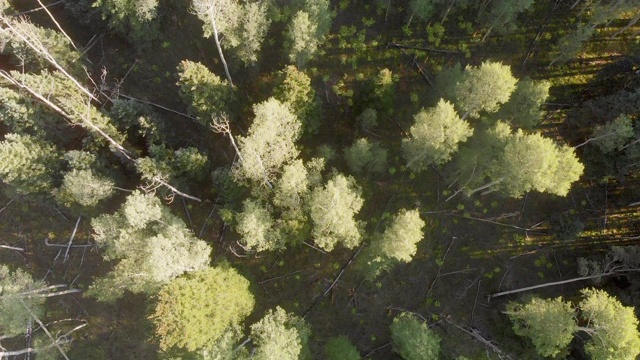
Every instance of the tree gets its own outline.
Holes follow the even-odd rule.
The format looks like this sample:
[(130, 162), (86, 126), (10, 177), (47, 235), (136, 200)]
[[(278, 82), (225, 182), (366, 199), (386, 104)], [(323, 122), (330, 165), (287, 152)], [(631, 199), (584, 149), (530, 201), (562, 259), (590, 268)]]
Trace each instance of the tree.
[(126, 35), (137, 44), (153, 40), (158, 36), (159, 30), (158, 22), (154, 21), (157, 15), (158, 0), (98, 0), (92, 5), (101, 9), (104, 18), (109, 20), (110, 27)]
[[(469, 182), (477, 185), (479, 181), (489, 180), (489, 182), (469, 191), (469, 195), (482, 190), (486, 192), (499, 191), (508, 196), (518, 198), (526, 192), (533, 190), (564, 196), (568, 193), (572, 183), (578, 180), (583, 173), (584, 167), (576, 157), (574, 149), (564, 145), (557, 145), (552, 139), (546, 138), (538, 134), (526, 134), (520, 130), (514, 133), (508, 125), (502, 122), (497, 122), (494, 126), (482, 133), (478, 142), (471, 148), (467, 149), (460, 154), (463, 173), (471, 173)], [(478, 154), (478, 148), (483, 150)]]
[(393, 219), (382, 234), (375, 234), (372, 239), (371, 244), (366, 248), (361, 257), (361, 262), (362, 270), (368, 279), (374, 279), (384, 271), (387, 271), (400, 262), (410, 263), (417, 252), (417, 244), (423, 239), (425, 222), (420, 217), (419, 210), (411, 210), (401, 209)]
[(43, 192), (49, 191), (53, 186), (53, 179), (60, 165), (60, 156), (58, 151), (55, 146), (39, 139), (28, 135), (11, 134), (7, 134), (2, 142), (0, 142), (0, 179), (15, 188), (18, 193), (25, 194)]
[(381, 173), (387, 168), (387, 150), (382, 147), (378, 142), (370, 142), (367, 138), (362, 138), (357, 140), (349, 147), (344, 150), (344, 156), (350, 170), (355, 173)]
[(393, 351), (397, 353), (405, 360), (429, 360), (438, 358), (440, 350), (440, 336), (428, 328), (427, 324), (417, 319), (413, 315), (406, 313), (402, 313), (396, 317), (390, 327), (392, 340), (391, 340)]
[[(1, 52), (12, 55), (12, 60), (27, 71), (33, 71), (35, 72), (48, 69), (51, 64), (45, 59), (41, 55), (37, 49), (41, 47), (45, 48), (57, 62), (61, 66), (69, 70), (73, 73), (81, 73), (82, 69), (81, 64), (81, 56), (80, 52), (72, 48), (69, 39), (61, 33), (54, 30), (41, 27), (32, 23), (25, 18), (21, 17), (11, 18), (7, 17), (3, 17), (0, 10), (0, 16), (3, 20), (11, 23), (12, 31), (3, 31), (0, 35)], [(39, 45), (36, 49), (25, 42), (25, 39), (35, 42)]]
[(480, 111), (490, 112), (494, 112), (498, 110), (501, 104), (506, 103), (515, 89), (517, 80), (512, 75), (510, 67), (501, 63), (491, 62), (486, 61), (479, 66), (467, 66), (464, 71), (462, 78), (456, 85), (454, 90), (456, 103), (464, 113), (461, 119), (465, 119), (467, 116), (476, 117), (480, 116)]
[(602, 290), (590, 289), (581, 290), (584, 299), (577, 305), (578, 317), (570, 302), (563, 302), (561, 298), (549, 300), (542, 300), (534, 297), (527, 304), (509, 303), (506, 312), (514, 323), (513, 328), (516, 334), (527, 337), (532, 340), (538, 353), (543, 356), (554, 356), (560, 353), (572, 340), (574, 333), (581, 331), (587, 333), (591, 338), (585, 345), (585, 350), (593, 360), (633, 360), (640, 352), (640, 333), (637, 328), (639, 323), (634, 313), (634, 307), (626, 307)]
[(233, 96), (232, 91), (228, 88), (228, 83), (209, 71), (205, 66), (198, 62), (193, 62), (186, 60), (181, 62), (178, 68), (179, 80), (177, 84), (180, 88), (179, 93), (182, 99), (189, 107), (189, 113), (198, 118), (199, 122), (206, 126), (209, 125), (212, 117), (224, 111), (231, 101)]
[(399, 79), (388, 69), (384, 67), (376, 76), (373, 80), (373, 89), (374, 105), (379, 112), (388, 115), (394, 114), (394, 98), (396, 93), (395, 88), (395, 83)]
[(104, 249), (103, 257), (107, 260), (118, 261), (113, 270), (104, 277), (94, 281), (87, 294), (103, 301), (109, 302), (117, 300), (127, 290), (136, 293), (152, 294), (157, 291), (162, 285), (186, 272), (196, 271), (207, 267), (211, 250), (207, 244), (195, 238), (180, 219), (171, 214), (169, 210), (162, 206), (159, 199), (152, 195), (136, 191), (129, 195), (119, 210), (113, 215), (104, 214), (92, 220), (95, 242)]
[(302, 358), (308, 351), (307, 344), (311, 331), (309, 327), (302, 318), (286, 312), (281, 307), (276, 307), (275, 311), (270, 309), (265, 316), (258, 322), (251, 326), (251, 337), (256, 350), (253, 358), (257, 360), (297, 360)]
[(150, 318), (154, 325), (155, 333), (159, 340), (160, 347), (165, 350), (175, 346), (192, 351), (210, 344), (223, 336), (229, 327), (238, 326), (252, 312), (254, 304), (254, 298), (249, 289), (249, 281), (242, 276), (233, 268), (225, 266), (202, 269), (172, 280), (161, 288), (158, 294), (153, 313)]
[(260, 1), (258, 2), (247, 2), (242, 4), (236, 26), (233, 30), (228, 32), (229, 46), (235, 49), (236, 55), (244, 64), (253, 64), (258, 60), (257, 56), (267, 32), (270, 22), (267, 16), (267, 1)]
[(510, 302), (507, 306), (506, 312), (513, 324), (513, 330), (517, 335), (529, 338), (533, 343), (538, 354), (544, 357), (552, 357), (557, 355), (565, 350), (573, 338), (574, 334), (577, 330), (577, 326), (575, 320), (576, 312), (569, 302), (564, 302), (561, 297), (554, 299), (542, 299), (535, 297), (525, 304), (521, 304), (516, 302)]
[(289, 59), (293, 62), (300, 68), (310, 60), (316, 52), (319, 46), (324, 40), (325, 34), (330, 30), (331, 22), (331, 13), (328, 0), (305, 0), (293, 17), (285, 33), (286, 42), (286, 46), (289, 50)]
[(414, 124), (410, 130), (411, 138), (403, 140), (402, 146), (403, 154), (409, 168), (415, 172), (425, 171), (429, 165), (434, 164), (438, 165), (448, 161), (458, 148), (458, 144), (465, 141), (473, 132), (469, 124), (458, 116), (453, 106), (450, 102), (441, 99), (435, 108), (421, 110), (414, 118)]
[(588, 322), (588, 326), (578, 328), (591, 335), (592, 339), (585, 344), (585, 350), (594, 360), (607, 359), (634, 360), (640, 352), (640, 334), (638, 330), (638, 320), (635, 315), (633, 307), (626, 307), (602, 290), (590, 289), (582, 289), (582, 295), (586, 298), (579, 303), (582, 317)]
[(248, 249), (259, 252), (261, 251), (280, 250), (284, 249), (284, 245), (283, 239), (274, 228), (274, 221), (270, 213), (259, 201), (249, 200), (245, 200), (243, 207), (243, 211), (236, 216), (236, 230), (241, 236), (240, 242), (242, 246)]
[(301, 123), (286, 105), (271, 97), (270, 99), (253, 107), (255, 118), (249, 129), (246, 137), (238, 136), (238, 145), (242, 158), (234, 170), (237, 179), (243, 180), (247, 179), (255, 182), (271, 186), (271, 182), (284, 164), (296, 158), (299, 152), (295, 143), (300, 134)]
[(220, 39), (220, 34), (225, 34), (236, 27), (240, 16), (241, 8), (237, 2), (233, 0), (192, 0), (192, 10), (203, 23), (203, 29), (204, 35), (207, 39), (213, 35), (220, 59), (223, 65), (229, 86), (233, 88), (234, 86), (222, 49)]
[(35, 280), (27, 273), (19, 269), (12, 271), (5, 264), (0, 264), (0, 339), (5, 338), (9, 338), (24, 333), (27, 328), (28, 323), (32, 316), (29, 311), (32, 311), (37, 317), (41, 317), (44, 312), (44, 307), (45, 297), (41, 296), (29, 296), (29, 294), (33, 295), (37, 295), (37, 290), (45, 288), (46, 284), (43, 281)]
[(317, 50), (319, 45), (319, 39), (316, 38), (317, 28), (317, 24), (313, 22), (311, 17), (306, 11), (300, 11), (295, 14), (288, 27), (286, 34), (287, 43), (289, 50), (289, 59), (299, 67), (303, 67), (313, 56)]
[(495, 115), (495, 118), (500, 120), (509, 121), (514, 127), (526, 130), (532, 130), (537, 127), (542, 118), (544, 112), (541, 108), (549, 94), (550, 83), (547, 81), (536, 81), (526, 78), (518, 80), (516, 87), (508, 102), (505, 103)]
[(115, 185), (113, 181), (105, 177), (95, 174), (91, 169), (81, 170), (74, 169), (65, 174), (63, 180), (61, 187), (56, 191), (56, 197), (59, 202), (69, 207), (74, 204), (78, 204), (84, 207), (92, 207), (96, 205), (102, 200), (109, 198), (113, 193)]
[(327, 359), (328, 360), (360, 360), (361, 357), (357, 349), (349, 340), (346, 336), (342, 335), (331, 339), (325, 344), (324, 349)]
[(593, 132), (592, 138), (588, 140), (595, 141), (602, 153), (607, 154), (622, 150), (629, 140), (635, 136), (632, 119), (624, 114), (616, 118), (616, 119), (601, 126), (596, 126)]
[(529, 9), (533, 4), (535, 0), (498, 0), (492, 2), (492, 6), (490, 10), (483, 19), (484, 24), (489, 27), (483, 38), (483, 41), (494, 28), (498, 29), (502, 33), (506, 33), (514, 29), (516, 17), (521, 13)]
[(360, 227), (354, 218), (363, 205), (360, 189), (353, 178), (338, 174), (328, 181), (324, 187), (318, 187), (312, 191), (309, 203), (310, 216), (313, 222), (312, 235), (317, 245), (326, 251), (330, 251), (339, 243), (348, 248), (353, 248), (361, 242), (361, 234)]
[(424, 236), (423, 230), (425, 223), (420, 217), (419, 210), (411, 210), (401, 209), (392, 221), (390, 225), (386, 228), (380, 240), (380, 249), (384, 255), (395, 260), (407, 263), (411, 261), (417, 250), (416, 246), (418, 242), (422, 240)]
[(311, 86), (311, 80), (304, 72), (299, 70), (294, 65), (290, 65), (278, 72), (274, 94), (275, 99), (289, 106), (292, 112), (301, 120), (305, 132), (312, 133), (316, 132), (320, 124), (317, 118), (318, 106), (315, 100), (315, 92)]
[(411, 15), (406, 25), (409, 26), (414, 16), (421, 20), (426, 21), (430, 19), (434, 13), (435, 5), (441, 1), (438, 0), (411, 0), (410, 5)]

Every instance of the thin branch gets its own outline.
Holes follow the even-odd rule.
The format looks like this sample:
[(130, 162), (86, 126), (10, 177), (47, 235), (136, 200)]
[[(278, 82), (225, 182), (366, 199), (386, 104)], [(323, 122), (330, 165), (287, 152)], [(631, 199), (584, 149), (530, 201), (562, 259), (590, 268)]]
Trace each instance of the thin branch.
[(507, 354), (499, 348), (497, 346), (494, 342), (488, 340), (481, 335), (477, 329), (471, 328), (461, 326), (454, 323), (449, 320), (445, 319), (446, 322), (471, 336), (488, 347), (497, 354), (500, 358), (513, 359), (510, 355)]
[[(66, 248), (70, 245), (66, 244), (60, 244), (50, 243), (48, 238), (45, 238), (44, 241), (46, 246), (53, 247), (61, 247)], [(80, 248), (95, 247), (98, 245), (96, 244), (79, 244), (77, 245), (71, 245), (71, 248)]]
[(296, 274), (300, 273), (313, 268), (314, 267), (309, 267), (307, 268), (306, 268), (288, 273), (283, 275), (274, 277), (260, 281), (259, 284), (263, 284), (267, 282), (273, 281), (290, 276)]
[(373, 349), (367, 353), (367, 354), (363, 356), (363, 360), (365, 358), (367, 358), (373, 354), (375, 352), (381, 349), (385, 348), (389, 346), (391, 346), (391, 342), (389, 342)]
[(439, 266), (438, 271), (435, 277), (430, 286), (425, 298), (429, 298), (429, 296), (437, 280), (440, 276), (441, 270), (443, 267), (445, 263), (447, 255), (453, 245), (456, 238), (457, 237), (452, 237), (451, 243), (450, 244), (445, 252), (445, 253), (442, 260), (442, 264)]
[(67, 34), (56, 20), (49, 10), (47, 8), (41, 1), (42, 0), (37, 0), (38, 3), (41, 7), (49, 16), (56, 26), (60, 31), (67, 39), (75, 50), (79, 51), (77, 47), (75, 45), (73, 41)]
[(67, 247), (64, 257), (63, 263), (67, 261), (69, 259), (69, 255), (68, 254), (70, 249), (77, 230), (81, 220), (82, 216), (79, 216), (76, 223), (73, 231), (68, 244)]
[(16, 199), (17, 198), (12, 198), (4, 207), (0, 209), (0, 213), (1, 213), (8, 208), (9, 205), (13, 203)]
[(13, 14), (9, 14), (6, 16), (15, 17), (35, 12), (42, 10), (45, 8), (52, 7), (66, 2), (66, 0), (60, 0), (50, 4), (29, 10), (19, 13)]
[(18, 251), (24, 252), (26, 250), (23, 248), (10, 246), (6, 245), (1, 245), (0, 243), (0, 248), (3, 248)]
[(64, 351), (58, 343), (59, 342), (55, 339), (53, 337), (46, 327), (42, 322), (34, 313), (25, 303), (21, 298), (17, 298), (23, 306), (29, 313), (32, 318), (40, 325), (43, 330), (51, 340), (52, 342), (66, 360), (70, 360)]

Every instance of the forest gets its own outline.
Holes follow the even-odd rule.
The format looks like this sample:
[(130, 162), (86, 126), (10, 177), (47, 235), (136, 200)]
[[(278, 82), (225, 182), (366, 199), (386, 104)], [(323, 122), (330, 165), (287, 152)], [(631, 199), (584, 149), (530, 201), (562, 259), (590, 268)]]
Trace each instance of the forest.
[(407, 360), (555, 359), (640, 360), (640, 0), (0, 0), (0, 359), (312, 360), (402, 359)]

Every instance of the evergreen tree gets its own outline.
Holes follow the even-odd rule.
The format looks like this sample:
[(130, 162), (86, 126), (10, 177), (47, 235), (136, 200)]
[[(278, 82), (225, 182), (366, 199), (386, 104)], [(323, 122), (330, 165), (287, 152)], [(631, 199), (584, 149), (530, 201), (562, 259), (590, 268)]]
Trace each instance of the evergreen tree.
[(506, 103), (515, 89), (517, 80), (513, 77), (509, 66), (494, 62), (485, 61), (479, 66), (467, 66), (460, 81), (456, 83), (454, 91), (455, 102), (464, 113), (462, 117), (464, 119), (468, 116), (474, 117), (479, 117), (481, 111), (492, 113), (498, 110), (501, 104)]
[(165, 350), (174, 346), (193, 351), (215, 342), (223, 336), (228, 328), (240, 325), (253, 309), (254, 303), (254, 298), (249, 289), (249, 281), (232, 268), (224, 266), (203, 269), (172, 280), (160, 289), (151, 319), (155, 329), (155, 336), (159, 338), (160, 347)]
[(345, 159), (350, 170), (355, 173), (381, 173), (387, 168), (387, 150), (382, 147), (378, 142), (370, 142), (367, 138), (362, 138), (355, 141), (351, 146), (344, 150)]
[(494, 28), (501, 33), (507, 33), (516, 28), (515, 22), (518, 15), (527, 10), (533, 5), (534, 0), (496, 0), (491, 3), (491, 8), (482, 21), (485, 25), (489, 27), (485, 36), (486, 37)]
[(60, 165), (60, 156), (56, 147), (37, 138), (28, 135), (10, 134), (6, 134), (4, 140), (0, 142), (0, 179), (4, 182), (14, 187), (17, 192), (23, 194), (35, 193), (48, 191), (53, 188), (55, 175)]
[(433, 331), (429, 329), (425, 323), (417, 319), (412, 315), (407, 313), (403, 313), (396, 317), (390, 327), (392, 340), (393, 351), (399, 354), (405, 360), (430, 360), (438, 358), (440, 350), (440, 337)]
[(510, 122), (514, 127), (526, 130), (532, 130), (536, 128), (542, 119), (544, 112), (541, 107), (546, 100), (549, 94), (550, 83), (547, 81), (536, 81), (526, 78), (519, 80), (516, 84), (516, 88), (507, 103), (505, 103), (495, 115), (495, 118)]
[(270, 309), (265, 316), (258, 322), (251, 326), (251, 338), (256, 348), (253, 358), (257, 360), (295, 360), (302, 359), (309, 351), (307, 347), (309, 338), (311, 331), (309, 327), (302, 318), (286, 312), (281, 307), (276, 307), (275, 311)]
[(258, 2), (247, 2), (241, 5), (239, 17), (237, 20), (237, 24), (233, 30), (228, 32), (229, 46), (235, 49), (236, 56), (245, 64), (252, 64), (258, 61), (258, 55), (270, 24), (270, 20), (267, 16), (267, 1), (260, 1)]
[(284, 164), (296, 158), (299, 152), (295, 143), (300, 134), (301, 124), (294, 114), (292, 114), (288, 106), (272, 98), (253, 107), (255, 118), (249, 129), (246, 137), (238, 136), (238, 145), (242, 158), (238, 165), (233, 169), (237, 179), (246, 180), (269, 185)]
[(117, 300), (127, 290), (136, 293), (153, 294), (165, 283), (186, 272), (195, 271), (205, 268), (209, 261), (210, 247), (205, 243), (195, 238), (180, 219), (171, 214), (167, 208), (163, 207), (158, 198), (135, 191), (129, 195), (119, 211), (112, 215), (102, 215), (92, 220), (95, 242), (105, 250), (103, 256), (106, 260), (117, 261), (114, 269), (107, 275), (94, 281), (87, 294), (100, 300), (109, 302)]
[(189, 107), (189, 113), (197, 118), (200, 123), (206, 126), (210, 124), (212, 117), (225, 111), (232, 99), (233, 95), (232, 91), (228, 88), (228, 83), (209, 71), (205, 66), (200, 63), (186, 60), (181, 62), (178, 68), (179, 80), (177, 84), (180, 88), (179, 93), (182, 99)]
[(361, 238), (360, 226), (354, 218), (363, 205), (360, 189), (353, 178), (338, 174), (328, 181), (324, 187), (317, 187), (311, 194), (309, 205), (310, 216), (313, 222), (312, 236), (319, 247), (330, 252), (339, 242), (347, 248), (353, 248), (360, 244)]
[(529, 338), (533, 343), (538, 354), (544, 357), (553, 357), (563, 352), (567, 347), (573, 338), (574, 334), (577, 330), (577, 326), (575, 320), (576, 313), (571, 304), (562, 300), (562, 298), (550, 299), (542, 299), (535, 297), (525, 304), (510, 302), (507, 306), (506, 312), (513, 323), (513, 330), (517, 335)]
[(638, 329), (638, 319), (635, 315), (633, 307), (625, 307), (619, 301), (602, 290), (590, 289), (583, 289), (582, 294), (585, 298), (579, 305), (582, 317), (587, 321), (587, 327), (578, 328), (591, 335), (591, 339), (585, 345), (585, 350), (594, 360), (607, 359), (634, 360), (640, 353), (640, 333)]
[(142, 45), (158, 37), (159, 31), (159, 25), (157, 19), (158, 0), (97, 0), (93, 5), (101, 10), (103, 18), (107, 19), (111, 28), (128, 36), (136, 45)]
[(24, 333), (32, 317), (28, 310), (30, 310), (38, 317), (43, 316), (45, 296), (37, 296), (34, 290), (43, 289), (46, 285), (43, 281), (35, 280), (27, 273), (19, 269), (12, 271), (5, 264), (0, 264), (0, 338), (10, 338)]
[(62, 186), (56, 191), (56, 197), (58, 201), (68, 207), (78, 204), (84, 207), (92, 207), (96, 205), (102, 200), (106, 199), (112, 196), (114, 189), (114, 182), (108, 178), (98, 175), (91, 170), (78, 170), (74, 169), (65, 174), (63, 179)]
[(295, 63), (299, 68), (303, 66), (310, 60), (316, 52), (319, 46), (324, 40), (325, 34), (330, 30), (332, 13), (329, 8), (329, 0), (306, 0), (298, 12), (295, 13), (285, 33), (286, 43), (289, 53), (289, 57), (290, 61)]
[(414, 118), (414, 125), (410, 128), (411, 137), (402, 141), (403, 154), (409, 168), (415, 172), (424, 171), (431, 164), (439, 165), (448, 161), (458, 148), (458, 144), (465, 141), (473, 132), (469, 124), (458, 116), (452, 104), (441, 99), (435, 108), (421, 110)]
[(259, 252), (261, 251), (280, 250), (284, 249), (283, 238), (274, 229), (274, 221), (270, 213), (259, 201), (249, 200), (245, 200), (243, 207), (243, 211), (236, 216), (236, 231), (241, 235), (240, 243), (245, 247), (251, 250)]
[(311, 80), (304, 72), (299, 70), (294, 65), (290, 65), (278, 72), (274, 92), (275, 99), (289, 106), (294, 115), (298, 117), (302, 123), (305, 132), (312, 133), (316, 132), (320, 124), (318, 117), (319, 106), (315, 99), (315, 92), (311, 86)]
[(352, 345), (352, 344), (346, 336), (342, 335), (331, 339), (325, 344), (324, 349), (326, 356), (328, 360), (360, 360), (361, 357), (356, 347)]

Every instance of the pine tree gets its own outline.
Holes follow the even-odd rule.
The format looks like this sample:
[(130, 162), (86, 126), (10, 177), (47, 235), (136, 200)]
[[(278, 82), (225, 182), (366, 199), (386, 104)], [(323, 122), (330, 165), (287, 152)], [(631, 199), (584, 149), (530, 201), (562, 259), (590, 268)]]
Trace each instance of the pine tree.
[(338, 174), (328, 181), (324, 187), (318, 187), (312, 192), (308, 206), (313, 224), (312, 235), (316, 244), (321, 248), (330, 252), (338, 243), (348, 248), (353, 248), (361, 242), (361, 233), (360, 226), (354, 218), (363, 205), (360, 189), (353, 178)]
[(413, 315), (406, 313), (402, 313), (396, 317), (390, 327), (392, 339), (392, 343), (393, 351), (399, 354), (405, 360), (430, 360), (438, 358), (440, 350), (440, 337), (434, 331), (429, 329), (425, 323), (417, 319)]
[(11, 134), (7, 134), (2, 142), (0, 142), (0, 179), (4, 182), (14, 187), (17, 192), (23, 194), (47, 192), (53, 188), (55, 176), (57, 171), (60, 166), (60, 156), (56, 147), (37, 138), (27, 135)]
[(251, 326), (251, 338), (256, 348), (253, 358), (257, 360), (297, 360), (302, 358), (308, 351), (308, 340), (311, 332), (310, 328), (302, 318), (286, 312), (281, 307), (276, 307), (275, 311), (270, 309), (265, 316), (258, 322)]
[(205, 243), (195, 238), (180, 219), (171, 214), (167, 208), (163, 207), (158, 198), (135, 191), (128, 197), (118, 212), (112, 215), (102, 215), (92, 220), (95, 242), (105, 250), (103, 256), (106, 260), (117, 261), (114, 269), (107, 275), (94, 281), (87, 294), (100, 300), (109, 302), (117, 300), (127, 290), (136, 293), (151, 294), (158, 290), (162, 285), (186, 272), (196, 271), (205, 268), (209, 261), (210, 247)]
[(178, 68), (179, 80), (177, 84), (180, 88), (179, 93), (182, 99), (189, 107), (189, 113), (197, 118), (200, 123), (206, 126), (210, 124), (213, 116), (225, 111), (232, 99), (233, 94), (227, 83), (211, 72), (201, 63), (186, 60), (181, 62)]
[(254, 298), (249, 289), (249, 281), (242, 276), (234, 269), (226, 266), (211, 268), (206, 268), (172, 280), (161, 288), (158, 294), (153, 313), (150, 317), (155, 329), (155, 336), (159, 339), (160, 347), (165, 350), (174, 347), (184, 348), (191, 351), (204, 347), (221, 338), (229, 327), (238, 326), (253, 310)]

